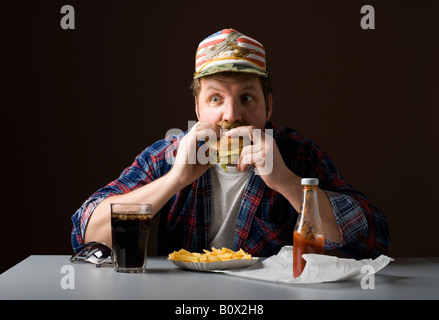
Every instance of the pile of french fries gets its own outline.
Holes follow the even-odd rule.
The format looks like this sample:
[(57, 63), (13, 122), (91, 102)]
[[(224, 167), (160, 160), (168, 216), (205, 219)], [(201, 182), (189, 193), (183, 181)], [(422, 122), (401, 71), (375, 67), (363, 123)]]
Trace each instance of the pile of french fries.
[(230, 249), (225, 248), (219, 249), (212, 247), (212, 251), (207, 250), (203, 249), (204, 253), (198, 253), (196, 252), (192, 253), (184, 249), (179, 250), (169, 254), (168, 259), (176, 261), (191, 262), (205, 262), (203, 263), (213, 262), (233, 260), (244, 259), (250, 259), (253, 257), (241, 249), (235, 252)]

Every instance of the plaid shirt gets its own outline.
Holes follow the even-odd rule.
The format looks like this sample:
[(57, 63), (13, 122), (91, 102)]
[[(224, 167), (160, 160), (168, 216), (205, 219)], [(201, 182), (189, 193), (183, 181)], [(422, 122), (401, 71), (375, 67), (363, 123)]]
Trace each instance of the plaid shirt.
[[(267, 121), (266, 128), (273, 129), (273, 136), (287, 166), (299, 177), (314, 177), (319, 179), (320, 187), (329, 197), (342, 237), (342, 243), (338, 244), (325, 240), (325, 249), (335, 249), (347, 256), (358, 258), (375, 257), (388, 252), (391, 243), (384, 214), (362, 194), (357, 191), (344, 180), (326, 153), (310, 140), (301, 136), (293, 129), (275, 126)], [(275, 254), (285, 245), (293, 245), (293, 232), (298, 214), (286, 198), (268, 187), (259, 175), (252, 170), (245, 187), (237, 220), (234, 241), (234, 250), (241, 248), (255, 256), (269, 256)], [(159, 254), (165, 255), (172, 251), (184, 248), (191, 251), (201, 251), (208, 246), (209, 232), (211, 217), (210, 207), (211, 201), (211, 190), (210, 169), (202, 176), (173, 196), (160, 211), (159, 244)], [(74, 251), (83, 244), (83, 238), (88, 221), (93, 211), (100, 202), (109, 196), (126, 193), (147, 184), (169, 172), (172, 166), (170, 159), (174, 158), (180, 141), (184, 134), (158, 141), (138, 155), (132, 165), (124, 170), (118, 178), (93, 194), (77, 211), (73, 216), (72, 244)]]

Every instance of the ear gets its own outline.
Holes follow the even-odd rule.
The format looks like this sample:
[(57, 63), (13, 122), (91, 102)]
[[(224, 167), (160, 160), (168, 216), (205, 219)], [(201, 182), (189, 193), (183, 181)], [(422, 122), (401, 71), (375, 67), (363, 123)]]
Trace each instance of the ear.
[(194, 100), (195, 102), (195, 110), (197, 117), (198, 121), (200, 118), (198, 104), (198, 103), (197, 99), (198, 100), (195, 96)]
[(268, 99), (268, 108), (267, 113), (266, 120), (267, 122), (270, 118), (273, 110), (273, 99), (272, 94), (269, 94)]

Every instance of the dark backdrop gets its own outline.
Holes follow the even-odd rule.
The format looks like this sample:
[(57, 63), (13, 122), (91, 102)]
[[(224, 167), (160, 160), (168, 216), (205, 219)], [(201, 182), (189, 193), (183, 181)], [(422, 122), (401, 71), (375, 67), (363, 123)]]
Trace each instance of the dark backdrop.
[[(166, 131), (172, 128), (187, 129), (187, 120), (196, 120), (189, 86), (194, 66), (194, 54), (199, 41), (217, 30), (231, 27), (259, 40), (266, 46), (268, 67), (275, 82), (273, 121), (278, 125), (287, 125), (309, 137), (330, 154), (341, 173), (354, 186), (381, 207), (387, 217), (393, 243), (391, 256), (437, 256), (438, 210), (436, 206), (439, 151), (438, 113), (439, 1), (261, 1), (224, 3), (149, 1), (0, 1), (1, 107), (1, 163), (2, 167), (0, 236), (2, 248), (0, 273), (31, 254), (70, 254), (71, 216), (93, 192), (118, 176), (146, 146), (165, 136)], [(60, 28), (61, 8), (65, 3), (75, 7), (76, 30), (64, 30)], [(376, 12), (376, 30), (364, 30), (360, 28), (361, 6), (373, 5)]]

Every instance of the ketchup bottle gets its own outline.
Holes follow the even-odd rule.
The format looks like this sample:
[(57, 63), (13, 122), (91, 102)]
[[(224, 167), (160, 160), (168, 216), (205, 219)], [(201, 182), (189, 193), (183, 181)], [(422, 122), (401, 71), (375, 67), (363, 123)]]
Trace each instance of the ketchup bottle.
[(323, 229), (319, 213), (317, 190), (319, 180), (315, 178), (303, 178), (301, 181), (303, 193), (303, 199), (298, 219), (294, 230), (293, 241), (293, 275), (295, 278), (300, 276), (305, 266), (306, 262), (302, 257), (302, 254), (312, 253), (319, 254), (324, 254), (324, 240)]

